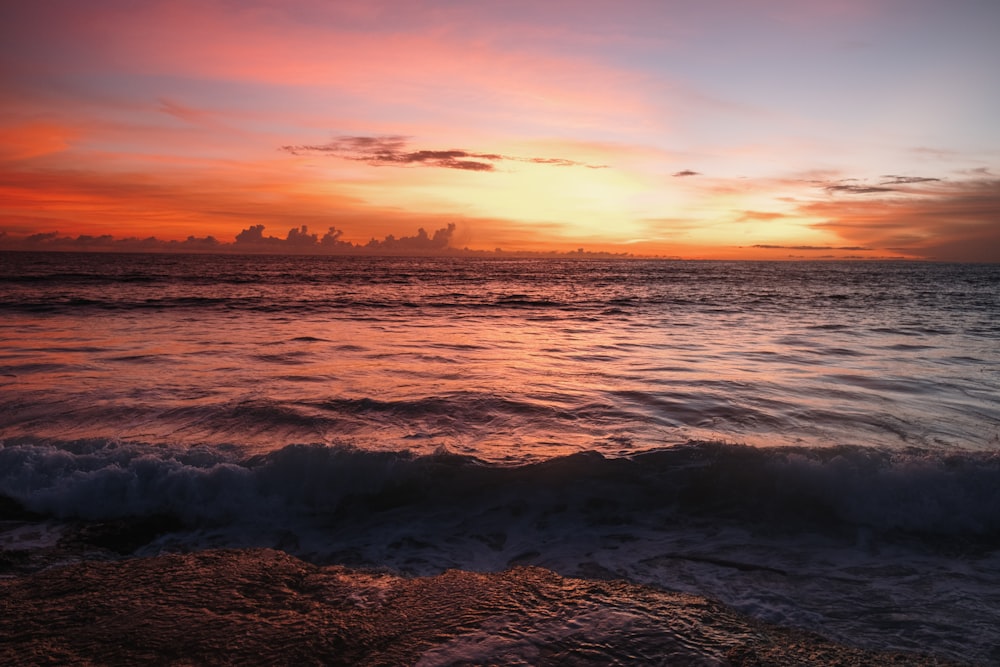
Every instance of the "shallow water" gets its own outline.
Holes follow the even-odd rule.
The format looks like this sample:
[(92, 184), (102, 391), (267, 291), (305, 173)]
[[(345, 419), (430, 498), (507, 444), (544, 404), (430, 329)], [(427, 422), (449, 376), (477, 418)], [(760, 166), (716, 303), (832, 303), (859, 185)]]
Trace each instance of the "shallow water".
[(399, 665), (659, 665), (941, 665), (909, 655), (874, 654), (830, 644), (817, 637), (756, 623), (702, 598), (650, 589), (625, 583), (566, 579), (534, 567), (486, 575), (455, 570), (429, 578), (401, 578), (387, 573), (313, 567), (282, 554), (267, 550), (226, 551), (105, 563), (91, 563), (40, 572), (27, 579), (0, 582), (0, 634), (0, 660), (20, 664), (51, 664), (54, 657), (71, 664), (248, 664)]
[(516, 565), (541, 565), (566, 575), (627, 580), (712, 597), (757, 617), (872, 648), (922, 650), (966, 661), (1000, 661), (1000, 387), (1000, 266), (909, 263), (767, 263), (604, 260), (329, 258), (4, 254), (0, 261), (0, 492), (40, 515), (2, 524), (0, 544), (7, 552), (50, 550), (75, 529), (69, 522), (167, 520), (135, 544), (142, 554), (223, 546), (280, 548), (316, 563), (387, 567), (409, 574), (435, 574), (450, 568), (495, 572)]

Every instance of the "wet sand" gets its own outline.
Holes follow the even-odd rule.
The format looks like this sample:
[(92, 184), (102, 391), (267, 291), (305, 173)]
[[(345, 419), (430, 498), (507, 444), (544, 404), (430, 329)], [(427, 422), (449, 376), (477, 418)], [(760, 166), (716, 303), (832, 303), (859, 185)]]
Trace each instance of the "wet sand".
[(403, 577), (390, 573), (311, 565), (279, 551), (260, 549), (212, 551), (100, 562), (90, 561), (0, 579), (0, 664), (105, 664), (488, 665), (657, 665), (952, 665), (930, 657), (872, 652), (833, 644), (814, 634), (763, 624), (706, 599), (617, 581), (570, 579), (540, 568), (517, 568), (491, 575), (454, 570), (432, 577)]

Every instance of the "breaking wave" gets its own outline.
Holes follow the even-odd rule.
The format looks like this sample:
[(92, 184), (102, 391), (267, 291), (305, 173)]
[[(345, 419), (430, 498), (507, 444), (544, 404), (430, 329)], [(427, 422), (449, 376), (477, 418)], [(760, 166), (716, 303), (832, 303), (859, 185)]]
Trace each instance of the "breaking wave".
[(359, 521), (391, 509), (428, 517), (467, 514), (469, 518), (498, 507), (537, 517), (560, 514), (584, 527), (597, 523), (659, 525), (711, 521), (755, 530), (832, 533), (863, 530), (886, 536), (894, 534), (994, 543), (1000, 540), (1000, 458), (996, 454), (889, 451), (858, 447), (807, 448), (803, 447), (759, 448), (721, 443), (695, 443), (613, 459), (591, 451), (518, 466), (497, 465), (443, 451), (423, 456), (406, 451), (376, 452), (344, 446), (294, 445), (242, 460), (237, 449), (176, 448), (98, 440), (42, 445), (22, 439), (9, 441), (0, 451), (0, 491), (35, 512), (57, 517), (102, 520), (158, 514), (173, 515), (189, 526), (252, 525), (267, 519), (286, 522), (319, 521), (331, 527), (341, 520)]

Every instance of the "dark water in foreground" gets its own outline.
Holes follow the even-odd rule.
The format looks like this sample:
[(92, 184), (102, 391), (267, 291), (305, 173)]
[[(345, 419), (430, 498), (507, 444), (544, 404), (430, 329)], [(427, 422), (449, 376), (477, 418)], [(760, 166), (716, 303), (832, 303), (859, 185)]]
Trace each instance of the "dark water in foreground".
[(274, 546), (316, 563), (389, 568), (405, 574), (437, 574), (450, 567), (484, 572), (531, 564), (590, 579), (616, 578), (711, 597), (759, 618), (868, 648), (918, 650), (970, 662), (1000, 661), (1000, 266), (897, 263), (754, 263), (570, 260), (302, 258), (3, 254), (0, 261), (0, 493), (39, 515), (1, 523), (0, 544), (7, 552), (43, 552), (67, 537), (69, 522), (156, 521), (159, 528), (135, 545), (139, 554), (218, 547)]

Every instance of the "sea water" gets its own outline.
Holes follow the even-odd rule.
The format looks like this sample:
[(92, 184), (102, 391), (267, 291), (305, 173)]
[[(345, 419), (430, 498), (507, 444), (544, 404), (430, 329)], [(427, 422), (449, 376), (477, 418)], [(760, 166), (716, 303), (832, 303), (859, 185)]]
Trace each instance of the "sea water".
[[(606, 258), (209, 256), (5, 253), (0, 256), (0, 493), (51, 522), (170, 516), (172, 528), (138, 551), (143, 555), (215, 547), (273, 546), (315, 563), (388, 568), (404, 574), (435, 574), (450, 568), (485, 571), (532, 564), (582, 578), (616, 578), (714, 598), (760, 619), (808, 630), (857, 646), (925, 651), (965, 661), (1000, 662), (1000, 300), (1000, 266), (897, 262), (692, 262)], [(25, 548), (24, 525), (7, 522), (0, 547)], [(44, 543), (48, 523), (37, 521), (29, 534)]]

